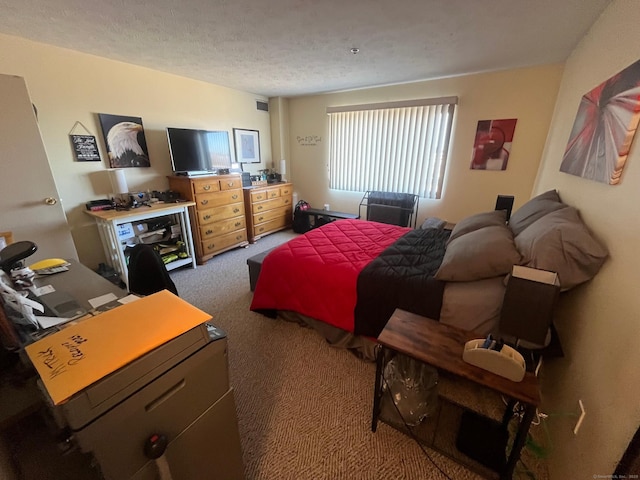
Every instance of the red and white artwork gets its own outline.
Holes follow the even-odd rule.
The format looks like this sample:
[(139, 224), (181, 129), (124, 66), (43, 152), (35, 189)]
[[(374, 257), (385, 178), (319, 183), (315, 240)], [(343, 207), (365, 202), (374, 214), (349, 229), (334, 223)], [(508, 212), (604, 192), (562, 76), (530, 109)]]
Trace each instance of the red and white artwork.
[(500, 119), (496, 120), (484, 120), (478, 122), (474, 145), (471, 165), (471, 169), (480, 170), (506, 170), (512, 144), (517, 119)]
[(570, 137), (560, 167), (560, 171), (585, 178), (613, 185), (618, 184), (640, 119), (640, 60), (628, 67), (593, 89), (582, 97)]

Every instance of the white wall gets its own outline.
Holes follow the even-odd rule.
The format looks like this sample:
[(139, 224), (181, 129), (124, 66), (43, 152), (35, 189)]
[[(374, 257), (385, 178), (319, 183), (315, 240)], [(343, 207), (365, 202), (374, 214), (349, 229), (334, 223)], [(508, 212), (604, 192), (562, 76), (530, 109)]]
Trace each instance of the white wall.
[[(81, 262), (92, 268), (105, 259), (95, 224), (84, 212), (86, 201), (105, 197), (111, 192), (106, 170), (109, 166), (97, 114), (104, 113), (141, 117), (148, 146), (151, 168), (126, 168), (128, 184), (131, 191), (168, 189), (167, 175), (172, 174), (165, 128), (170, 127), (197, 128), (215, 130), (228, 130), (232, 141), (232, 128), (260, 130), (262, 163), (250, 166), (253, 171), (271, 165), (271, 138), (269, 113), (256, 110), (256, 99), (267, 101), (263, 97), (152, 70), (0, 34), (0, 72), (24, 77), (32, 99), (38, 110), (39, 125), (57, 187), (61, 197)], [(76, 162), (72, 153), (69, 134), (76, 121), (80, 122), (98, 139), (102, 162)], [(81, 126), (74, 133), (85, 133)]]
[[(438, 200), (420, 199), (419, 223), (428, 216), (436, 216), (455, 222), (470, 214), (494, 209), (496, 194), (512, 194), (516, 196), (516, 207), (529, 200), (544, 145), (562, 72), (562, 65), (540, 67), (466, 76), (338, 93), (289, 99), (290, 177), (299, 196), (317, 207), (329, 202), (333, 210), (357, 212), (362, 194), (328, 189), (328, 119), (325, 107), (332, 106), (449, 96), (459, 96), (459, 103), (454, 121), (449, 161), (446, 172), (442, 198)], [(473, 144), (478, 120), (518, 118), (511, 154), (506, 171), (482, 171), (470, 169)]]
[(640, 421), (640, 316), (640, 297), (638, 293), (640, 258), (636, 250), (640, 242), (640, 226), (638, 212), (640, 201), (640, 140), (636, 136), (619, 185), (611, 186), (559, 172), (559, 167), (575, 117), (581, 96), (640, 58), (640, 4), (635, 0), (617, 0), (612, 3), (573, 52), (566, 65), (535, 191), (539, 193), (555, 187), (559, 190), (562, 200), (577, 207), (585, 221), (610, 250), (610, 258), (592, 282), (569, 294), (563, 302), (557, 325), (566, 355), (564, 359), (548, 363), (544, 371), (543, 397), (547, 413), (578, 412), (578, 398), (584, 401), (587, 415), (577, 437), (572, 432), (577, 417), (555, 416), (549, 422), (553, 440), (551, 466), (552, 478), (593, 478), (597, 475), (611, 475)]

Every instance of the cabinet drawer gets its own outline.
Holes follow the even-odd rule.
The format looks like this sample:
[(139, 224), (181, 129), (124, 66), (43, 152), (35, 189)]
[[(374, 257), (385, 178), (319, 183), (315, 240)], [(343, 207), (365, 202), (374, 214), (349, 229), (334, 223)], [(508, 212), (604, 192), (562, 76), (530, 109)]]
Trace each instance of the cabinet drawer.
[(238, 244), (247, 240), (247, 234), (246, 230), (240, 230), (212, 238), (201, 242), (202, 250), (205, 255), (211, 254), (228, 247)]
[(288, 196), (292, 195), (292, 187), (290, 186), (284, 186), (280, 188), (280, 192), (281, 196)]
[(236, 230), (244, 229), (246, 225), (245, 217), (241, 216), (208, 224), (200, 227), (201, 237), (203, 239), (232, 232)]
[(240, 189), (242, 188), (242, 184), (241, 177), (237, 177), (239, 178), (231, 178), (221, 179), (220, 182), (220, 190), (225, 191), (225, 190)]
[(285, 205), (285, 198), (280, 197), (265, 201), (264, 202), (256, 203), (252, 205), (252, 213), (255, 214), (265, 212), (265, 211), (280, 207)]
[(263, 223), (254, 227), (254, 238), (265, 234), (273, 230), (284, 227), (288, 225), (287, 219), (283, 215), (282, 217)]
[(200, 226), (214, 222), (235, 217), (243, 214), (243, 203), (234, 203), (236, 204), (227, 205), (222, 207), (199, 210), (197, 212), (198, 221)]
[(239, 190), (231, 190), (227, 191), (223, 191), (212, 193), (205, 193), (196, 195), (196, 203), (198, 209), (215, 207), (225, 205), (242, 201), (242, 192)]
[(292, 213), (292, 208), (285, 206), (266, 211), (262, 213), (254, 214), (253, 219), (254, 225), (256, 225), (275, 219), (289, 216), (290, 217)]
[(194, 194), (198, 195), (198, 194), (215, 192), (220, 191), (220, 185), (218, 179), (213, 179), (207, 178), (209, 179), (196, 180), (192, 180), (192, 186)]

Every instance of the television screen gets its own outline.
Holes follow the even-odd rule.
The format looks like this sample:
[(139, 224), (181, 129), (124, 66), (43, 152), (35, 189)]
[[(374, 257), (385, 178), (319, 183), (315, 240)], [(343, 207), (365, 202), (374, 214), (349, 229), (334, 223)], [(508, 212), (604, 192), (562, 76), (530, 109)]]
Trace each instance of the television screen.
[(216, 173), (218, 169), (230, 168), (232, 161), (228, 131), (213, 131), (177, 128), (167, 128), (168, 139), (172, 165), (173, 173), (192, 174), (199, 174)]

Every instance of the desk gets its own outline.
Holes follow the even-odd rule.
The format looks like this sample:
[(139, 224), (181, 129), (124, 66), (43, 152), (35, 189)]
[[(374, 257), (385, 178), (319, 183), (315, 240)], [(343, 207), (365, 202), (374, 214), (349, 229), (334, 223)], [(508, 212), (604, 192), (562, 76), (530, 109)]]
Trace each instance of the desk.
[[(144, 206), (125, 211), (110, 210), (94, 211), (84, 211), (96, 221), (107, 261), (120, 275), (122, 280), (128, 285), (128, 275), (127, 260), (125, 254), (126, 241), (134, 237), (134, 227), (145, 224), (154, 219), (166, 216), (172, 216), (174, 224), (180, 226), (180, 235), (186, 246), (187, 256), (166, 264), (167, 271), (187, 265), (196, 268), (196, 263), (188, 207), (194, 206), (195, 202), (181, 202), (177, 203), (158, 203), (151, 206)], [(131, 224), (131, 229), (126, 228)]]
[[(510, 479), (525, 442), (528, 430), (540, 400), (539, 382), (533, 373), (527, 372), (522, 382), (514, 382), (467, 363), (462, 358), (464, 345), (467, 341), (479, 337), (476, 333), (465, 331), (397, 308), (377, 340), (384, 347), (378, 352), (374, 394), (374, 402), (372, 420), (372, 431), (376, 431), (382, 395), (382, 375), (389, 351), (398, 352), (429, 365), (498, 392), (511, 399), (508, 404), (501, 423), (486, 419), (489, 423), (490, 428), (502, 434), (512, 416), (511, 412), (516, 401), (521, 402), (525, 408), (509, 457), (500, 459), (496, 468), (489, 467), (500, 475), (500, 479)], [(449, 455), (452, 450), (444, 451), (433, 442), (431, 446)], [(506, 445), (502, 445), (495, 448), (504, 455)], [(490, 432), (486, 431), (487, 439)], [(426, 418), (423, 423), (430, 421)]]

